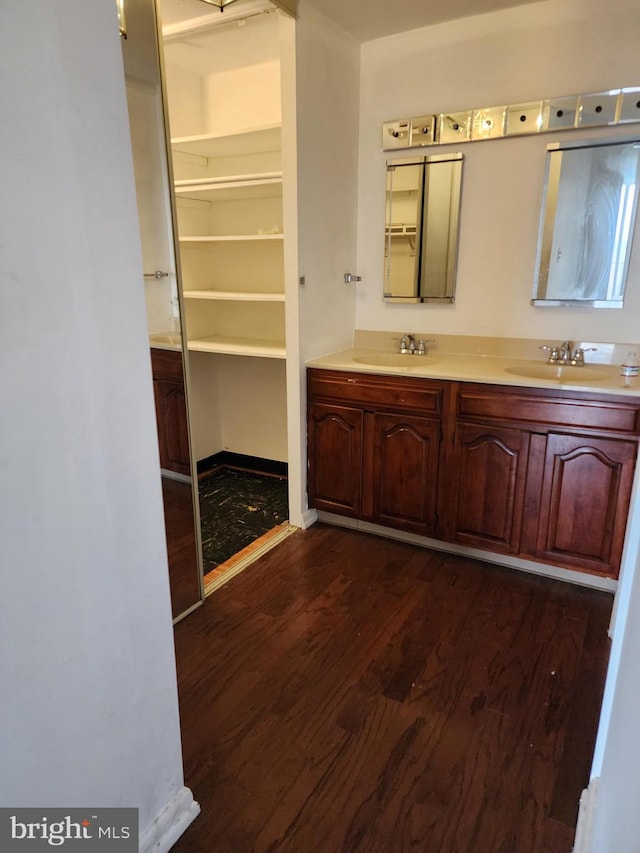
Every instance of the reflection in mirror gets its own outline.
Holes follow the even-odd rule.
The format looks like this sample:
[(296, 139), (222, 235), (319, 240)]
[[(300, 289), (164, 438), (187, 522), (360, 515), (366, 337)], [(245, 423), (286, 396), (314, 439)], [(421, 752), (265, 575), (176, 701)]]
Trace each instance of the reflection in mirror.
[(573, 305), (615, 308), (622, 308), (636, 212), (640, 143), (635, 141), (604, 144), (591, 142), (576, 146), (549, 145), (547, 151), (545, 185), (539, 236), (535, 284), (532, 305)]
[(386, 191), (384, 301), (419, 302), (454, 302), (463, 154), (455, 153), (387, 162), (387, 187)]
[(145, 294), (159, 447), (172, 610), (174, 619), (186, 614), (203, 600), (198, 538), (197, 511), (190, 458), (185, 375), (171, 196), (170, 168), (167, 153), (156, 16), (154, 0), (135, 0), (127, 4), (127, 38), (122, 44), (143, 265)]

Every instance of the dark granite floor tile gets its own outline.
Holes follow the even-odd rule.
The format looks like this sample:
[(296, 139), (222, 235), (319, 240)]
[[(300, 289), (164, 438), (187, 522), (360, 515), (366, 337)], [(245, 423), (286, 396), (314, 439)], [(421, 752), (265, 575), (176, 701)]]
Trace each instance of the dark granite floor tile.
[(279, 478), (225, 468), (221, 468), (199, 479), (199, 498), (200, 506), (204, 573), (209, 572), (269, 530), (288, 519), (287, 479)]

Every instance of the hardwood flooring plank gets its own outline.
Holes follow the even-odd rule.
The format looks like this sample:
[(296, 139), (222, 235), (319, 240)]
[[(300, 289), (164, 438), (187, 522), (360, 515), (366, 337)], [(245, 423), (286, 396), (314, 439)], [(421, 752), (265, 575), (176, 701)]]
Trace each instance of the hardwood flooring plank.
[(174, 847), (176, 853), (480, 853), (570, 853), (577, 804), (591, 757), (608, 653), (607, 626), (612, 601), (608, 595), (344, 529), (319, 525), (291, 536), (211, 596), (201, 608), (175, 627), (186, 780), (203, 812)]

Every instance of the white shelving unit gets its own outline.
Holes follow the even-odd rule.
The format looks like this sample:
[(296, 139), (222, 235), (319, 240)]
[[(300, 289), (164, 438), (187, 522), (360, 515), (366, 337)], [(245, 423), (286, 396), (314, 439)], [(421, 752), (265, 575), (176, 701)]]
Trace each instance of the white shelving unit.
[(268, 358), (282, 359), (286, 358), (286, 349), (284, 344), (279, 345), (269, 340), (228, 338), (221, 336), (211, 336), (207, 337), (190, 339), (187, 346), (190, 351)]
[(258, 234), (230, 235), (218, 235), (188, 236), (180, 237), (178, 241), (182, 244), (203, 244), (219, 242), (246, 242), (272, 240), (283, 240), (283, 234), (280, 233), (276, 234)]
[(198, 299), (222, 301), (255, 302), (284, 302), (284, 293), (275, 293), (269, 292), (261, 293), (236, 291), (238, 292), (226, 291), (198, 290), (183, 291), (184, 299)]
[(256, 457), (285, 461), (288, 454), (284, 271), (283, 194), (281, 122), (280, 14), (276, 13), (249, 17), (243, 27), (216, 26), (191, 29), (187, 37), (171, 37), (165, 44), (165, 59), (180, 261), (182, 294), (190, 372), (190, 419), (195, 458), (203, 459), (224, 449)]
[[(268, 257), (256, 248), (261, 243), (282, 247), (282, 171), (272, 166), (279, 163), (280, 127), (274, 125), (228, 134), (206, 134), (172, 139), (179, 234), (183, 273), (183, 292), (187, 314), (188, 346), (191, 351), (283, 359), (286, 355), (284, 343), (284, 291), (280, 268), (269, 274)], [(201, 306), (205, 303), (235, 303), (239, 314), (248, 303), (258, 307), (261, 303), (280, 304), (282, 310), (281, 329), (273, 331), (273, 315), (268, 319), (271, 332), (276, 334), (275, 341), (260, 336), (260, 316), (254, 311), (246, 314), (243, 330), (248, 336), (235, 338), (226, 335), (224, 326), (229, 314), (217, 317), (211, 310), (206, 317)], [(251, 266), (252, 255), (257, 268), (253, 272), (254, 289), (234, 273), (234, 256), (239, 260), (235, 268)], [(190, 256), (190, 250), (213, 250), (217, 246), (227, 247), (223, 259), (211, 254), (208, 263)], [(234, 287), (228, 286), (228, 278), (234, 279)], [(267, 281), (257, 281), (260, 276), (268, 276)], [(277, 278), (280, 290), (273, 289)], [(246, 162), (246, 170), (237, 171)]]
[(271, 152), (279, 152), (281, 147), (281, 129), (279, 124), (271, 124), (228, 133), (221, 132), (180, 137), (172, 139), (172, 147), (175, 160), (179, 162), (182, 158), (197, 157), (208, 160), (215, 158)]

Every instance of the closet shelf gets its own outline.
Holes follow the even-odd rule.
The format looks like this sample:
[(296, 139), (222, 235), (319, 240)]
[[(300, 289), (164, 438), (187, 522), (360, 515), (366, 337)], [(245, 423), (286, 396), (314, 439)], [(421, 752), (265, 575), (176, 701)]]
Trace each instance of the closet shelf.
[(266, 173), (267, 177), (261, 176), (237, 177), (232, 180), (224, 180), (212, 179), (191, 181), (186, 184), (174, 187), (177, 198), (196, 199), (209, 202), (250, 198), (259, 198), (279, 196), (282, 191), (282, 178), (281, 173)]
[(174, 152), (198, 156), (206, 159), (220, 157), (276, 151), (280, 149), (281, 141), (281, 126), (274, 124), (231, 133), (204, 134), (175, 138), (170, 141)]
[(198, 299), (228, 301), (244, 301), (267, 302), (284, 302), (286, 296), (281, 292), (261, 292), (200, 290), (183, 290), (183, 296), (187, 299)]
[(178, 180), (174, 181), (174, 185), (177, 190), (208, 188), (222, 184), (246, 185), (252, 182), (282, 181), (282, 173), (279, 169), (275, 171), (246, 173), (235, 175), (209, 176), (205, 178), (195, 178)]
[(192, 236), (179, 236), (179, 242), (186, 244), (203, 244), (217, 242), (241, 242), (278, 240), (283, 241), (283, 233), (275, 233), (273, 234), (253, 234), (231, 235), (214, 235)]
[(243, 339), (218, 336), (188, 339), (188, 350), (191, 351), (238, 355), (256, 357), (282, 359), (286, 358), (286, 352), (284, 342), (275, 342), (271, 340), (257, 339)]
[(392, 237), (401, 236), (415, 236), (417, 229), (415, 224), (410, 224), (399, 223), (388, 225), (385, 229), (386, 234)]

